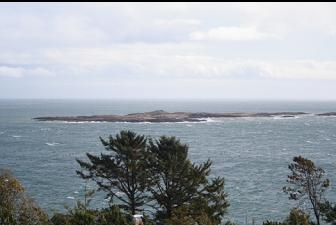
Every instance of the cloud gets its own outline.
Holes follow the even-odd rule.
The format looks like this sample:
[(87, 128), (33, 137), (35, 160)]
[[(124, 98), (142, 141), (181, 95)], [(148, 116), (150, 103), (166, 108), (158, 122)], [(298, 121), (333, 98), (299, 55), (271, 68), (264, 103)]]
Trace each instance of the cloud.
[(210, 29), (206, 31), (197, 31), (190, 34), (190, 35), (191, 40), (195, 40), (218, 41), (251, 41), (255, 40), (272, 39), (277, 39), (281, 38), (279, 35), (271, 33), (266, 33), (258, 31), (256, 27), (254, 26), (252, 27), (218, 27)]
[(336, 36), (336, 25), (335, 4), (296, 4), (274, 3), (270, 4), (258, 3), (216, 3), (198, 3), (192, 4), (180, 3), (152, 4), (148, 3), (136, 4), (131, 3), (125, 4), (118, 3), (96, 4), (65, 4), (49, 5), (37, 3), (33, 5), (26, 4), (22, 5), (8, 4), (0, 8), (0, 44), (2, 48), (8, 47), (8, 42), (13, 46), (26, 46), (29, 42), (29, 46), (38, 47), (89, 47), (102, 46), (113, 43), (126, 43), (143, 42), (147, 43), (182, 42), (193, 40), (245, 41), (275, 39), (300, 35), (306, 31), (315, 32), (314, 36), (327, 35)]
[[(187, 54), (187, 52), (192, 52), (193, 46), (162, 44), (155, 45), (149, 44), (123, 44), (108, 47), (110, 48), (75, 48), (55, 49), (30, 55), (30, 56), (23, 54), (24, 58), (20, 53), (18, 56), (5, 54), (3, 57), (0, 52), (0, 59), (8, 58), (15, 59), (19, 59), (16, 63), (12, 61), (12, 66), (1, 66), (1, 76), (18, 77), (39, 75), (52, 75), (72, 77), (72, 76), (93, 77), (103, 77), (107, 79), (141, 77), (146, 80), (155, 78), (186, 79), (204, 78), (211, 79), (224, 79), (228, 78), (239, 79), (304, 79), (327, 80), (336, 80), (336, 60), (298, 59), (267, 59), (215, 57), (204, 54), (197, 54), (197, 50), (192, 54)], [(28, 69), (27, 64), (31, 66)]]
[(193, 19), (161, 19), (162, 20), (158, 20), (155, 22), (157, 25), (164, 26), (174, 27), (179, 26), (197, 26), (201, 25), (201, 22), (199, 20)]
[(289, 61), (281, 61), (274, 63), (263, 63), (260, 65), (264, 68), (266, 77), (278, 79), (308, 79), (331, 80), (336, 80), (336, 60), (293, 60)]
[(0, 66), (0, 77), (5, 77), (18, 78), (26, 76), (48, 76), (52, 75), (52, 72), (44, 68), (30, 68), (18, 67)]
[(0, 78), (1, 76), (6, 77), (11, 77), (16, 78), (21, 77), (23, 76), (23, 72), (21, 68), (15, 68), (4, 66), (0, 66)]

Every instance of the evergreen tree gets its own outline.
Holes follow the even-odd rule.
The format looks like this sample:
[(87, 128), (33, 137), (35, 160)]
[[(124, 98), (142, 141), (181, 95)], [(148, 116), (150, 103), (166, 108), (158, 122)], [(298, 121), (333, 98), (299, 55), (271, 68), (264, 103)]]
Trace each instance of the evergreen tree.
[[(172, 219), (173, 213), (180, 207), (184, 207), (183, 211), (188, 210), (189, 216), (205, 213), (216, 224), (220, 224), (221, 218), (229, 205), (226, 199), (227, 196), (224, 192), (224, 178), (209, 179), (210, 169), (212, 162), (209, 160), (199, 165), (193, 164), (188, 158), (188, 146), (182, 143), (174, 137), (167, 137), (163, 136), (158, 140), (149, 140), (149, 147), (150, 157), (147, 158), (148, 162), (148, 167), (151, 172), (151, 184), (148, 188), (151, 193), (153, 198), (161, 208), (162, 210), (157, 212), (157, 218), (161, 220)], [(178, 214), (174, 214), (175, 221)]]
[(294, 163), (289, 164), (288, 168), (292, 171), (290, 175), (289, 174), (287, 182), (291, 185), (283, 187), (283, 191), (289, 195), (289, 199), (296, 200), (307, 201), (310, 203), (316, 219), (316, 224), (320, 225), (320, 220), (321, 214), (320, 205), (323, 201), (323, 196), (326, 190), (329, 186), (329, 180), (323, 178), (325, 173), (323, 169), (319, 167), (316, 167), (314, 163), (310, 160), (306, 159), (301, 156), (293, 158)]
[(89, 179), (95, 181), (99, 187), (99, 190), (103, 190), (108, 192), (107, 197), (112, 202), (115, 197), (121, 202), (119, 206), (133, 214), (140, 210), (146, 200), (146, 196), (144, 193), (146, 178), (146, 171), (144, 167), (146, 152), (147, 139), (143, 136), (130, 131), (122, 131), (114, 137), (109, 136), (108, 140), (100, 139), (105, 148), (110, 153), (106, 154), (103, 153), (97, 156), (87, 153), (87, 156), (90, 162), (85, 162), (81, 160), (77, 160), (83, 171), (76, 171), (83, 179)]

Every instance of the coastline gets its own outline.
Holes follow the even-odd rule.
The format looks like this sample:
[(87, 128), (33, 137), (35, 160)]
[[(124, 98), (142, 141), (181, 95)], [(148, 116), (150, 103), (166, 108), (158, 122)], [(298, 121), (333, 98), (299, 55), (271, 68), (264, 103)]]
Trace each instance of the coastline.
[[(32, 119), (42, 121), (52, 121), (75, 122), (135, 122), (133, 123), (142, 122), (160, 123), (165, 122), (202, 122), (206, 121), (206, 118), (233, 118), (256, 117), (279, 117), (288, 118), (297, 116), (302, 115), (307, 115), (312, 113), (300, 112), (230, 112), (220, 113), (198, 112), (195, 113), (191, 112), (168, 112), (161, 110), (155, 110), (155, 111), (139, 113), (134, 113), (123, 115), (103, 115), (81, 116), (56, 116), (36, 117)], [(320, 116), (336, 116), (336, 112), (329, 112), (325, 113), (317, 113), (311, 115)]]

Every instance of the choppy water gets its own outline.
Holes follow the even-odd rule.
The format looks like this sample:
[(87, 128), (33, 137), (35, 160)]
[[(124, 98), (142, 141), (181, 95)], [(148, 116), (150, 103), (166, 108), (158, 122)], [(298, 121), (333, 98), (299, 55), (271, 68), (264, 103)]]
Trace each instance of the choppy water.
[[(158, 137), (162, 135), (175, 135), (190, 146), (190, 158), (195, 162), (202, 162), (209, 158), (213, 161), (213, 175), (226, 177), (226, 188), (231, 205), (226, 219), (230, 219), (240, 224), (244, 224), (247, 217), (249, 224), (254, 217), (258, 224), (267, 219), (281, 220), (295, 203), (288, 200), (286, 195), (282, 193), (282, 187), (286, 184), (287, 166), (294, 156), (301, 155), (313, 160), (316, 164), (324, 168), (333, 185), (328, 193), (329, 199), (336, 200), (335, 186), (336, 182), (336, 117), (301, 116), (293, 118), (230, 118), (202, 123), (68, 123), (56, 122), (40, 122), (30, 119), (39, 116), (111, 114), (122, 114), (162, 109), (167, 111), (218, 112), (236, 111), (249, 112), (301, 111), (314, 113), (336, 111), (336, 102), (268, 102), (202, 101), (164, 101), (68, 100), (0, 100), (0, 168), (9, 168), (22, 182), (28, 191), (42, 207), (51, 212), (55, 210), (64, 210), (64, 204), (73, 205), (74, 199), (82, 197), (85, 182), (76, 176), (75, 170), (79, 168), (74, 159), (85, 157), (85, 152), (96, 153), (103, 151), (98, 136), (106, 137), (110, 134), (114, 135), (123, 129), (130, 129), (142, 134)], [(98, 195), (94, 205), (99, 206), (106, 204)]]

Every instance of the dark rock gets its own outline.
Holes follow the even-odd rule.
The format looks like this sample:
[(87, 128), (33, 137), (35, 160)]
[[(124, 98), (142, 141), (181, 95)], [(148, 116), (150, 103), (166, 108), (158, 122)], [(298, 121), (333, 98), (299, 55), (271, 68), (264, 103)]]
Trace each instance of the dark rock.
[(154, 123), (163, 122), (196, 122), (205, 121), (205, 118), (224, 118), (247, 117), (270, 117), (275, 116), (292, 117), (296, 115), (307, 114), (303, 112), (286, 112), (266, 113), (262, 112), (258, 113), (238, 112), (215, 113), (199, 112), (195, 113), (185, 112), (175, 112), (171, 113), (160, 110), (156, 110), (156, 111), (140, 113), (135, 113), (124, 115), (104, 115), (82, 116), (78, 116), (46, 117), (38, 117), (33, 119), (43, 121), (57, 121), (78, 122), (82, 122), (84, 121), (91, 122), (95, 121), (100, 122), (156, 122)]
[(322, 116), (336, 116), (336, 112), (327, 112), (329, 113), (323, 113), (317, 114), (315, 115)]

